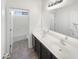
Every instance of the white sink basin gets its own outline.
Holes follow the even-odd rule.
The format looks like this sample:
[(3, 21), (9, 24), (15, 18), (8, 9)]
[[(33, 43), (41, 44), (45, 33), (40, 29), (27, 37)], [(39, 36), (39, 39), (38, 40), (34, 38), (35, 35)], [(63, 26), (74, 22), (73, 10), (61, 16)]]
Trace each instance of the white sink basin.
[(58, 39), (64, 39), (66, 36), (62, 34), (52, 31), (49, 31), (48, 33), (49, 35)]
[(69, 44), (74, 47), (77, 48), (78, 48), (78, 40), (74, 38), (67, 36), (68, 38), (69, 39), (65, 40), (66, 36), (62, 34), (52, 31), (49, 31), (49, 33), (47, 33), (53, 37), (57, 38), (59, 40), (63, 39), (64, 40)]
[(74, 38), (68, 37), (68, 39), (64, 41), (66, 42), (70, 45), (76, 48), (78, 48), (78, 40)]

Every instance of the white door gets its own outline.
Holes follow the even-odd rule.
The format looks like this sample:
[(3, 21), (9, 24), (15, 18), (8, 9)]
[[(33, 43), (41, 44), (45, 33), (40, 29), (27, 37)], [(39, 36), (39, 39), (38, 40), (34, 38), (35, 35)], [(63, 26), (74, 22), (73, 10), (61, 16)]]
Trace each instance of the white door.
[[(16, 13), (13, 17), (13, 28), (14, 26), (13, 31), (13, 41), (15, 42), (21, 40), (23, 40), (27, 38), (27, 35), (29, 31), (28, 28), (29, 30), (29, 22), (28, 18), (29, 20), (28, 14), (26, 15), (20, 15), (17, 11)], [(22, 10), (22, 12), (23, 12), (23, 11)]]
[(13, 43), (22, 39), (25, 39), (29, 37), (27, 37), (29, 34), (29, 12), (26, 10), (21, 10), (11, 9), (10, 8), (9, 13), (8, 20), (9, 18), (8, 23), (8, 27), (7, 25), (8, 29), (7, 34), (8, 32), (7, 36), (8, 34), (7, 38), (8, 36), (8, 42), (7, 43), (8, 47), (7, 47), (9, 51), (9, 54), (12, 53)]
[(13, 42), (13, 11), (11, 12), (11, 16), (10, 27), (10, 40), (11, 38), (10, 43), (10, 54), (12, 52)]
[(7, 8), (7, 41), (6, 39), (7, 43), (7, 54), (8, 52), (9, 56), (12, 51), (12, 44), (13, 40), (12, 42), (13, 38), (13, 14), (11, 13), (13, 13), (10, 8), (9, 11)]

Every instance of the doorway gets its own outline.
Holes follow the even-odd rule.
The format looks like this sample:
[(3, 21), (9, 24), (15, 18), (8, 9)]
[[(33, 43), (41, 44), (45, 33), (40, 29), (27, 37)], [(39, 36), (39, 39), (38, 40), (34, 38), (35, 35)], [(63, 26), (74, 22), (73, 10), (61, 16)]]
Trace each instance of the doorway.
[(25, 9), (15, 8), (10, 8), (8, 12), (10, 12), (8, 14), (7, 27), (7, 50), (10, 55), (12, 53), (13, 43), (17, 41), (24, 40), (28, 39), (29, 33), (29, 10)]

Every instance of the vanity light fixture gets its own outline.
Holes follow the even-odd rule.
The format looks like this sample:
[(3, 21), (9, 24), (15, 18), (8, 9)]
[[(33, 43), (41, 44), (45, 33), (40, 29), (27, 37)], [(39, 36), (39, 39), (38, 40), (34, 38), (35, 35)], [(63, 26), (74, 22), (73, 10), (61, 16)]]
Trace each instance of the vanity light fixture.
[(48, 6), (49, 7), (50, 7), (58, 4), (62, 2), (64, 0), (56, 0), (56, 1), (51, 3), (51, 1)]

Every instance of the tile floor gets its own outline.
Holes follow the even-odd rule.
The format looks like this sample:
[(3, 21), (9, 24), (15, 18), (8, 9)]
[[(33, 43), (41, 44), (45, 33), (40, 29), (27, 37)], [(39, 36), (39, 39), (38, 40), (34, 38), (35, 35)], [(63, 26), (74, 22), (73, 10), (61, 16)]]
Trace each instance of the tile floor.
[(38, 58), (35, 52), (32, 48), (28, 48), (28, 43), (27, 45), (28, 40), (20, 40), (22, 41), (15, 42), (13, 45), (13, 50), (11, 51), (13, 51), (10, 58), (8, 59), (38, 59)]

